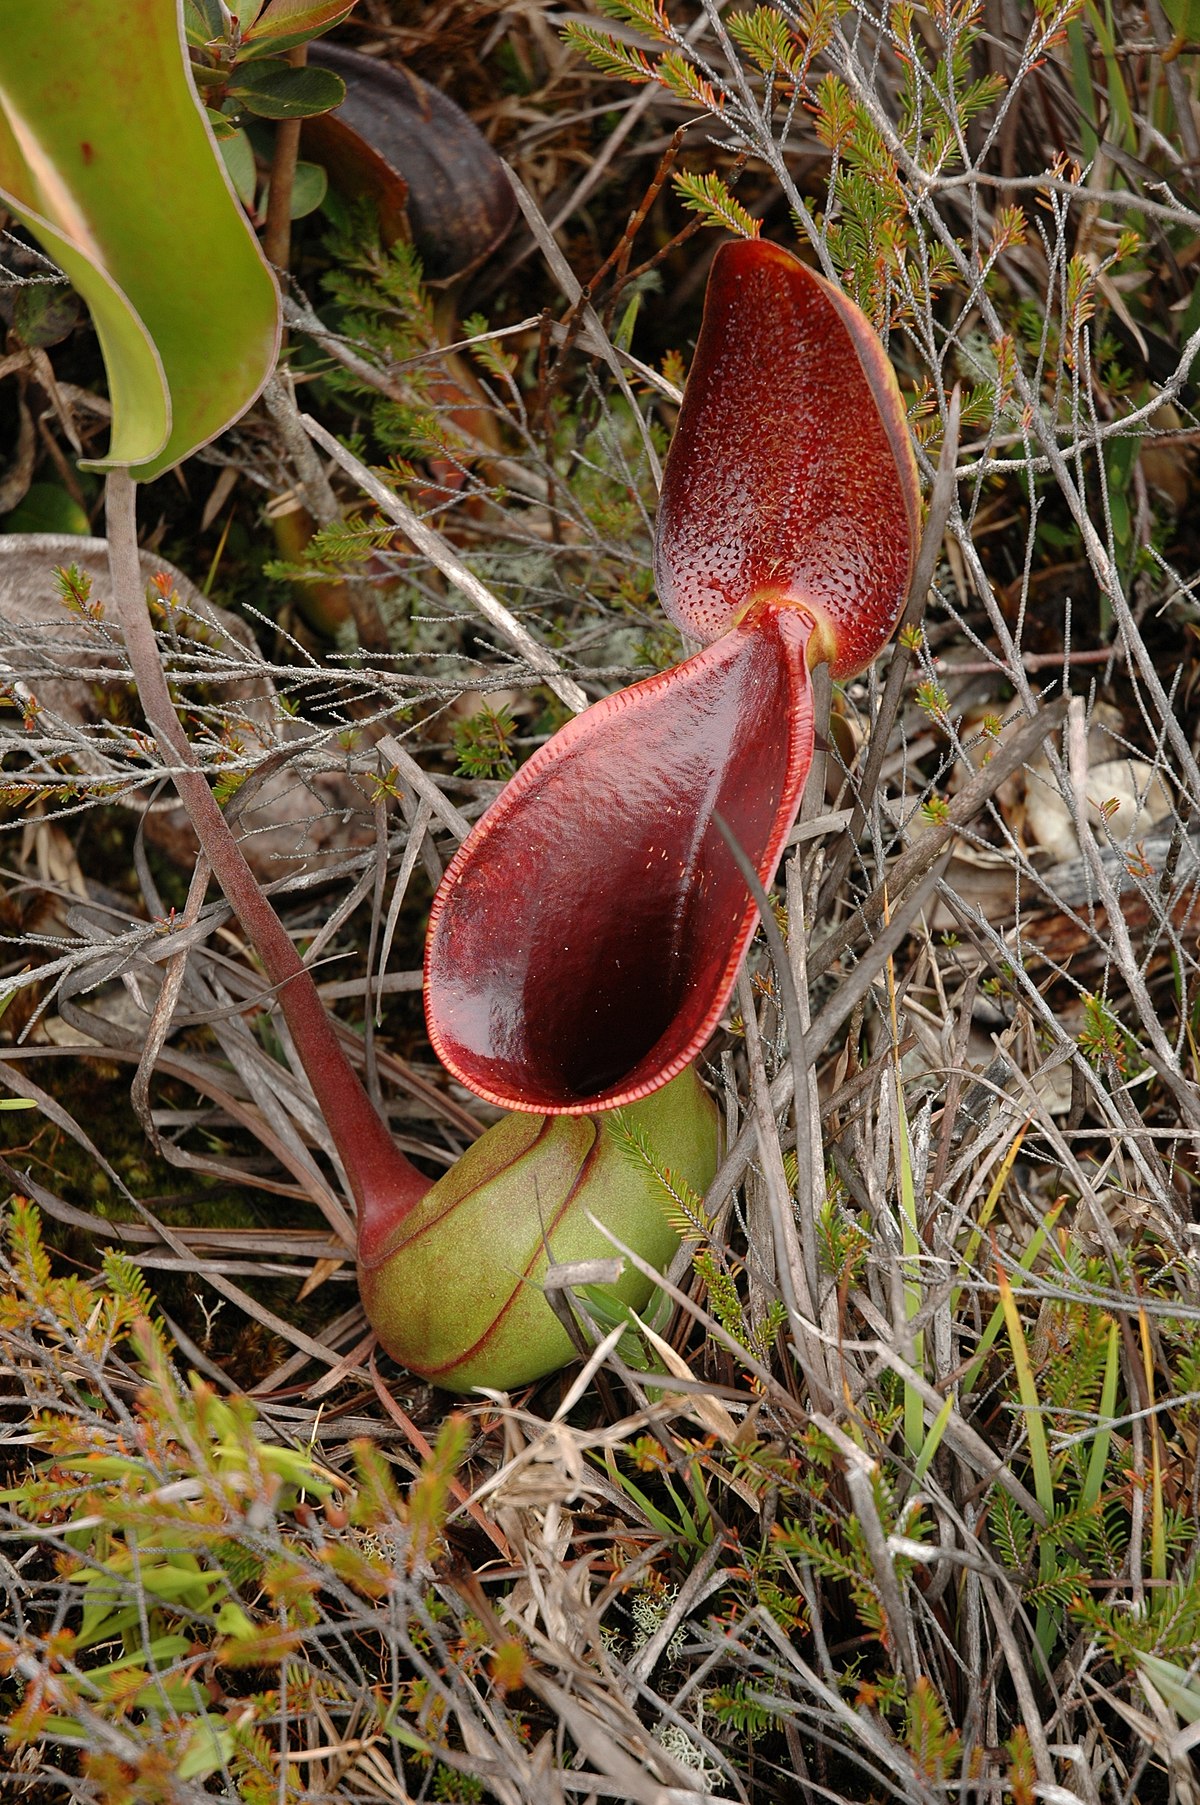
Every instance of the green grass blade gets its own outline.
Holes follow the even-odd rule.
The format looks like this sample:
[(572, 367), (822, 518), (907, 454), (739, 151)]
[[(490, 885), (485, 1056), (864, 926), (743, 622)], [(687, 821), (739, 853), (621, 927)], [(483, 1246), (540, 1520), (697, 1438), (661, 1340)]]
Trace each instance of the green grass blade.
[[(986, 1359), (1004, 1321), (1003, 1306), (997, 1306), (978, 1344), (976, 1355), (963, 1377), (961, 1390), (964, 1396), (974, 1389)], [(1027, 1274), (1035, 1263), (1053, 1230), (1065, 1204), (1065, 1198), (1055, 1203), (1034, 1233), (1015, 1270)]]
[[(920, 1271), (921, 1241), (912, 1171), (910, 1134), (899, 1071), (896, 1075), (896, 1091), (903, 1286), (906, 1320), (911, 1322), (920, 1311), (923, 1299)], [(906, 1384), (904, 1390), (904, 1424), (906, 1445), (911, 1455), (918, 1458), (925, 1439), (923, 1400), (919, 1392)], [(912, 1337), (912, 1365), (920, 1371), (924, 1362), (924, 1336), (918, 1332)]]
[(1086, 1510), (1094, 1509), (1099, 1503), (1107, 1465), (1112, 1433), (1111, 1425), (1114, 1418), (1119, 1370), (1119, 1330), (1115, 1320), (1110, 1323), (1104, 1376), (1098, 1410), (1100, 1425), (1094, 1440), (1080, 1497), (1081, 1506)]
[(1019, 1394), (1025, 1419), (1036, 1498), (1048, 1516), (1054, 1509), (1054, 1485), (1042, 1410), (1023, 1326), (1009, 1280), (1002, 1267), (996, 1266), (997, 1285), (1013, 1358)]
[[(1027, 1119), (1020, 1127), (1006, 1151), (990, 1187), (977, 1221), (968, 1240), (959, 1268), (959, 1279), (963, 1278), (973, 1267), (981, 1244), (997, 1204), (1009, 1179), (1030, 1124)], [(950, 1308), (952, 1314), (957, 1311), (962, 1293), (961, 1284), (951, 1294)]]
[[(1054, 1482), (1042, 1409), (1023, 1326), (1009, 1280), (1003, 1269), (997, 1264), (997, 1284), (1014, 1363), (1019, 1395), (1025, 1419), (1036, 1498), (1049, 1519), (1054, 1515)], [(1057, 1633), (1057, 1623), (1061, 1613), (1042, 1603), (1037, 1610), (1035, 1633), (1043, 1654), (1048, 1657)], [(1053, 1579), (1056, 1568), (1056, 1549), (1052, 1540), (1044, 1535), (1039, 1542), (1039, 1581), (1043, 1584)]]
[(1153, 1410), (1155, 1398), (1154, 1377), (1154, 1357), (1148, 1319), (1144, 1308), (1139, 1307), (1139, 1322), (1146, 1386), (1147, 1403), (1150, 1408), (1148, 1421), (1151, 1455), (1151, 1578), (1165, 1585), (1167, 1565), (1161, 1439), (1157, 1414)]
[(954, 1399), (951, 1395), (946, 1400), (930, 1427), (914, 1467), (912, 1489), (918, 1489), (936, 1453), (953, 1410)]

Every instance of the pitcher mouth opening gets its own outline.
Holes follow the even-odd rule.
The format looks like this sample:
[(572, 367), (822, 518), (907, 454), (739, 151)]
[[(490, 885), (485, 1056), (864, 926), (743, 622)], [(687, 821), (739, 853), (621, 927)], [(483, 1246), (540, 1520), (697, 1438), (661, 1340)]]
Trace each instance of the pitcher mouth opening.
[(797, 808), (812, 754), (812, 704), (806, 652), (815, 627), (811, 613), (760, 597), (742, 622), (678, 667), (599, 703), (535, 753), (465, 841), (435, 898), (426, 958), (426, 1011), (431, 1039), (444, 1064), (476, 1094), (513, 1109), (562, 1114), (612, 1107), (656, 1090), (699, 1052), (723, 1010), (757, 918), (749, 892), (715, 820), (725, 820), (765, 883), (769, 882)]

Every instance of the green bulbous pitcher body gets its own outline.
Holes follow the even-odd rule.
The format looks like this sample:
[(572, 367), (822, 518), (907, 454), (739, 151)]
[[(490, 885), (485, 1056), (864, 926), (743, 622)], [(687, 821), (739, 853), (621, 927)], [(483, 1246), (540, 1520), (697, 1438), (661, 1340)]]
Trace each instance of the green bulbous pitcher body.
[[(385, 1349), (407, 1368), (448, 1389), (510, 1388), (536, 1379), (569, 1362), (575, 1350), (541, 1290), (548, 1265), (614, 1257), (615, 1250), (589, 1216), (661, 1271), (679, 1245), (661, 1183), (615, 1132), (612, 1116), (544, 1116), (512, 1114), (490, 1128), (385, 1238), (369, 1264), (359, 1257), (359, 1282), (365, 1310)], [(703, 1194), (715, 1173), (718, 1155), (718, 1112), (692, 1067), (666, 1087), (621, 1113), (648, 1145), (656, 1166)], [(639, 1310), (649, 1299), (653, 1283), (628, 1264), (615, 1288), (622, 1301)]]

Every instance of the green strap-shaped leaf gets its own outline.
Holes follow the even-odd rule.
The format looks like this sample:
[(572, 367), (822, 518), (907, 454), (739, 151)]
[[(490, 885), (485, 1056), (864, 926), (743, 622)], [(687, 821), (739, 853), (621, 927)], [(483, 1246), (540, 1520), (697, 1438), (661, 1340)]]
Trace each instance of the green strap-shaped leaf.
[(250, 405), (273, 369), (278, 344), (279, 300), (273, 278), (233, 193), (188, 73), (179, 0), (55, 0), (54, 6), (0, 0), (0, 196), (67, 274), (92, 311), (108, 373), (113, 419), (109, 455), (94, 464), (126, 465), (139, 480), (151, 480), (221, 432)]

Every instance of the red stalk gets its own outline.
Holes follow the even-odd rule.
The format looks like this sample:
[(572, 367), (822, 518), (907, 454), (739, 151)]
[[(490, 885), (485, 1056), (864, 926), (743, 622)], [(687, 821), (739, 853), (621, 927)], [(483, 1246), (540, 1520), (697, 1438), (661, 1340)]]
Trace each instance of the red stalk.
[(173, 778), (211, 867), (277, 993), (290, 1033), (333, 1139), (357, 1205), (359, 1258), (370, 1266), (374, 1248), (420, 1200), (433, 1184), (398, 1150), (345, 1053), (308, 970), (245, 859), (200, 769), (171, 699), (145, 604), (137, 550), (135, 484), (124, 469), (113, 469), (106, 479), (106, 525), (114, 600), (144, 713), (163, 755), (173, 765)]
[[(214, 872), (268, 972), (358, 1205), (357, 1258), (362, 1304), (383, 1348), (409, 1368), (450, 1389), (525, 1384), (565, 1363), (573, 1344), (542, 1292), (551, 1262), (594, 1261), (610, 1253), (609, 1233), (653, 1266), (665, 1268), (679, 1240), (659, 1205), (657, 1177), (631, 1162), (611, 1122), (548, 1120), (509, 1115), (488, 1129), (435, 1185), (399, 1153), (346, 1057), (305, 966), (245, 860), (195, 760), (170, 696), (144, 599), (137, 552), (134, 487), (125, 470), (109, 475), (107, 497), (110, 565), (115, 599), (143, 708)], [(702, 1194), (716, 1172), (718, 1113), (693, 1070), (633, 1111), (633, 1126), (681, 1182)], [(641, 1269), (629, 1269), (616, 1278), (616, 1297), (635, 1310), (645, 1306), (651, 1286)]]
[(654, 561), (664, 608), (679, 625), (713, 643), (694, 658), (587, 711), (534, 755), (463, 844), (435, 899), (426, 951), (426, 1007), (431, 1038), (444, 1063), (478, 1094), (511, 1109), (575, 1114), (645, 1098), (698, 1054), (726, 1004), (755, 923), (755, 906), (713, 819), (720, 814), (766, 884), (770, 882), (798, 808), (813, 749), (809, 666), (825, 660), (839, 677), (863, 668), (885, 644), (906, 598), (919, 513), (917, 476), (896, 380), (868, 322), (846, 298), (778, 247), (755, 241), (724, 246), (714, 261), (699, 340), (664, 477)]

